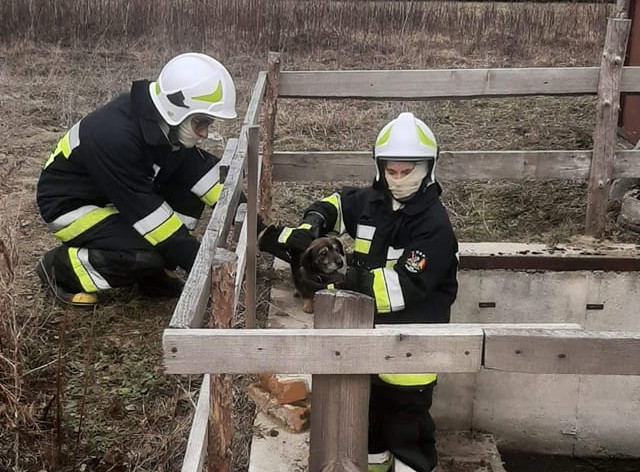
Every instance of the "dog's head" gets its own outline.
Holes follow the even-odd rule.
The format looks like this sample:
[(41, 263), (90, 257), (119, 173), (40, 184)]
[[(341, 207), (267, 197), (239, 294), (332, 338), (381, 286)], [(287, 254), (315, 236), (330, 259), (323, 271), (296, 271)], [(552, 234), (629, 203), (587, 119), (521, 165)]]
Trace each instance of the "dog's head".
[(344, 249), (342, 243), (337, 238), (329, 237), (322, 237), (314, 240), (302, 255), (301, 264), (306, 270), (312, 273), (327, 274), (331, 274), (341, 269), (344, 265)]

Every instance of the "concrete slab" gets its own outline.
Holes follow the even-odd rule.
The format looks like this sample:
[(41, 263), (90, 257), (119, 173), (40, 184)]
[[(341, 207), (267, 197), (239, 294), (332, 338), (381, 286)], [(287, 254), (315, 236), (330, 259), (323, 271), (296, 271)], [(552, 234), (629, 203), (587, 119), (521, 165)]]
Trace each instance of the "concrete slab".
[[(304, 472), (308, 471), (309, 447), (309, 432), (297, 433), (291, 433), (281, 428), (267, 416), (258, 413), (254, 429), (255, 433), (252, 441), (249, 472)], [(480, 433), (460, 432), (438, 432), (437, 443), (440, 463), (439, 472), (506, 472), (502, 464), (501, 458), (492, 435)]]

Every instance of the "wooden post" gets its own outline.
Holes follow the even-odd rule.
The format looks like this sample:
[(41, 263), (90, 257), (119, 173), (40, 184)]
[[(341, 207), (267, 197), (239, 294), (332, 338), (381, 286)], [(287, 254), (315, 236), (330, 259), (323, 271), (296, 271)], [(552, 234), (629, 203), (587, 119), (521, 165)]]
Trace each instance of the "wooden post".
[(601, 237), (605, 228), (611, 180), (613, 169), (617, 130), (618, 116), (620, 108), (620, 85), (627, 41), (631, 22), (627, 19), (609, 18), (599, 78), (596, 124), (594, 132), (594, 146), (589, 179), (586, 224), (586, 234), (596, 237)]
[[(231, 413), (232, 403), (232, 379), (230, 374), (218, 374), (210, 376), (210, 402), (208, 448), (208, 464), (207, 471), (212, 472), (229, 472), (230, 468), (232, 432)], [(222, 248), (216, 248), (212, 264), (211, 281), (211, 299), (212, 305), (211, 328), (226, 329), (230, 328), (233, 315), (233, 306), (236, 264), (237, 257), (234, 253)]]
[[(623, 94), (621, 101), (621, 127), (619, 131), (624, 138), (631, 143), (636, 144), (640, 143), (640, 95), (634, 94)], [(632, 21), (628, 43), (625, 62), (625, 66), (640, 66), (640, 0), (631, 0), (630, 7), (627, 16)]]
[[(367, 470), (368, 413), (370, 377), (367, 373), (357, 375), (312, 375), (310, 450), (309, 472), (354, 472)], [(314, 328), (371, 328), (373, 324), (374, 307), (372, 298), (351, 292), (322, 290), (316, 294), (314, 305), (315, 311)], [(340, 356), (340, 352), (336, 351), (334, 356)]]
[(260, 207), (260, 213), (266, 222), (270, 221), (271, 205), (271, 158), (273, 153), (274, 143), (274, 137), (277, 108), (277, 100), (280, 68), (281, 60), (280, 53), (273, 52), (269, 52), (268, 57), (265, 98), (264, 137), (264, 142), (262, 156), (262, 168), (260, 182), (260, 191), (259, 195)]
[(259, 158), (259, 126), (250, 126), (247, 130), (248, 135), (247, 172), (247, 236), (247, 258), (245, 275), (246, 285), (245, 318), (245, 328), (254, 328), (256, 325), (256, 277), (257, 263), (256, 258), (257, 236), (257, 201)]

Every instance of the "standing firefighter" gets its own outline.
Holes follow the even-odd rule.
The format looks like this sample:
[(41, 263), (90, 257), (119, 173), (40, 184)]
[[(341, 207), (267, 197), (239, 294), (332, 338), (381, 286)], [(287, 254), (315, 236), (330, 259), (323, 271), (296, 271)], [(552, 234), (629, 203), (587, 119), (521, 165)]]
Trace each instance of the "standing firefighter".
[(178, 296), (184, 283), (172, 272), (178, 266), (187, 271), (191, 269), (200, 244), (191, 232), (206, 205), (215, 205), (222, 187), (215, 157), (196, 147), (207, 135), (214, 119), (232, 119), (236, 117), (234, 82), (224, 66), (208, 55), (187, 52), (166, 63), (155, 83), (143, 80), (133, 82), (130, 93), (123, 94), (75, 123), (59, 142), (46, 161), (37, 186), (37, 204), (47, 227), (62, 244), (43, 255), (36, 268), (37, 274), (52, 290), (58, 300), (77, 306), (91, 306), (97, 303), (96, 292), (138, 283), (144, 293)]
[[(358, 291), (374, 298), (376, 306), (375, 323), (448, 323), (450, 318), (450, 308), (457, 295), (457, 242), (446, 211), (440, 200), (441, 188), (435, 178), (438, 149), (434, 133), (411, 113), (402, 113), (379, 132), (373, 153), (378, 173), (372, 186), (365, 188), (347, 188), (311, 205), (304, 213), (302, 224), (296, 228), (267, 227), (260, 240), (261, 249), (277, 254), (284, 248), (289, 251), (303, 251), (314, 238), (332, 232), (341, 234), (346, 232), (355, 240), (353, 259), (340, 288)], [(429, 411), (437, 375), (426, 374), (380, 374), (372, 378), (369, 414), (369, 472), (406, 471), (429, 472), (436, 468), (435, 426)]]

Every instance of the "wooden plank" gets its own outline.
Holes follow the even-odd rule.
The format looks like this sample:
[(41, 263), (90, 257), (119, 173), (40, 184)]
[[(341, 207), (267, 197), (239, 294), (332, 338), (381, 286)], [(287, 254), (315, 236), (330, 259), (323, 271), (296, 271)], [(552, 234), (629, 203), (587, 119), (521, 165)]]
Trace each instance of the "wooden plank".
[(274, 329), (216, 330), (200, 329), (186, 330), (166, 329), (163, 336), (164, 358), (167, 373), (249, 373), (264, 372), (326, 374), (357, 374), (381, 372), (393, 373), (434, 371), (441, 372), (476, 372), (480, 367), (482, 336), (482, 329), (478, 327), (452, 328), (445, 325), (431, 325), (421, 329), (399, 329), (382, 333), (374, 329)]
[(571, 68), (520, 68), (474, 69), (398, 70), (313, 71), (282, 71), (278, 94), (282, 98), (361, 98), (384, 99), (411, 99), (420, 100), (436, 98), (442, 99), (455, 97), (460, 98), (527, 95), (560, 95), (593, 94), (597, 91), (598, 67), (573, 67)]
[(237, 257), (236, 282), (235, 280), (234, 292), (233, 311), (236, 312), (244, 278), (247, 256), (246, 246), (247, 242), (247, 222), (246, 218), (243, 222), (235, 252)]
[[(230, 374), (223, 373), (211, 376), (209, 427), (211, 432), (208, 436), (208, 458), (207, 467), (209, 472), (229, 472), (231, 459), (232, 425), (231, 419), (232, 399), (232, 378)], [(230, 328), (233, 315), (233, 307), (235, 272), (236, 254), (221, 248), (216, 248), (212, 264), (211, 273), (211, 298), (212, 304), (211, 325), (214, 330)]]
[(260, 175), (260, 189), (259, 194), (260, 210), (259, 212), (267, 225), (270, 220), (271, 206), (271, 158), (273, 153), (274, 135), (277, 111), (277, 94), (281, 60), (280, 53), (273, 52), (269, 52), (268, 59), (267, 82), (265, 97), (264, 136), (262, 158), (262, 171)]
[[(472, 326), (480, 328), (484, 330), (489, 329), (518, 330), (527, 329), (567, 330), (579, 330), (583, 329), (581, 325), (577, 323), (483, 323), (477, 324), (473, 323)], [(415, 324), (380, 324), (376, 325), (376, 329), (383, 332), (388, 329), (394, 331), (400, 329), (404, 329), (408, 330), (425, 328), (425, 323), (419, 323)], [(453, 328), (467, 328), (471, 325), (469, 323), (450, 323), (446, 326)]]
[[(533, 179), (545, 180), (562, 179), (585, 180), (588, 175), (591, 152), (586, 150), (574, 151), (470, 151), (442, 152), (438, 164), (438, 175), (445, 180)], [(273, 158), (273, 181), (302, 181), (371, 180), (375, 174), (375, 167), (370, 152), (350, 151), (328, 151), (324, 152), (275, 152)]]
[(623, 178), (640, 178), (640, 150), (634, 149), (636, 150), (616, 150), (612, 176), (614, 179)]
[(485, 329), (484, 368), (512, 372), (547, 374), (632, 375), (640, 375), (640, 333), (618, 332), (591, 332), (579, 330), (551, 330), (529, 329), (519, 330)]
[(589, 181), (585, 230), (587, 234), (596, 237), (602, 237), (606, 224), (610, 186), (612, 181), (617, 133), (618, 116), (620, 107), (620, 84), (622, 76), (622, 70), (631, 21), (623, 19), (609, 18), (603, 55), (601, 63), (598, 87), (598, 101), (596, 107), (596, 124), (594, 132), (594, 147), (591, 165)]
[(257, 262), (256, 258), (257, 238), (257, 221), (259, 158), (259, 126), (251, 126), (248, 130), (248, 165), (247, 186), (248, 192), (247, 211), (246, 222), (247, 220), (246, 267), (245, 275), (246, 287), (245, 318), (245, 327), (252, 328), (256, 326), (256, 300), (257, 296), (256, 285), (256, 278)]
[(255, 82), (250, 101), (243, 122), (243, 126), (251, 126), (257, 124), (260, 114), (266, 83), (266, 71), (260, 71)]
[(210, 390), (209, 386), (210, 382), (210, 375), (206, 373), (203, 377), (196, 408), (192, 422), (181, 472), (201, 472), (203, 466), (205, 455), (205, 450), (208, 439), (208, 428), (210, 401)]
[(210, 272), (214, 249), (226, 243), (226, 238), (233, 221), (233, 216), (239, 202), (242, 184), (244, 160), (240, 158), (232, 159), (228, 175), (212, 213), (206, 230), (203, 235), (200, 248), (181, 295), (174, 310), (169, 326), (175, 328), (194, 328), (202, 326), (203, 315), (209, 299), (210, 287)]
[[(408, 99), (413, 100), (538, 95), (572, 95), (595, 94), (597, 91), (599, 67), (573, 67), (569, 68), (523, 68), (467, 69), (405, 70), (304, 71), (281, 71), (278, 93), (279, 98), (321, 98)], [(640, 67), (625, 67), (621, 84), (623, 92), (640, 92)]]
[[(332, 375), (312, 375), (311, 416), (309, 471), (327, 471), (344, 472), (367, 469), (367, 439), (370, 374)], [(340, 291), (336, 292), (322, 291), (315, 298), (314, 329), (339, 328), (369, 328), (373, 327), (374, 311), (374, 301), (369, 297), (351, 292)]]
[(231, 161), (235, 154), (238, 142), (238, 138), (230, 138), (227, 142), (221, 158), (218, 164), (220, 176), (220, 182), (224, 183), (228, 174), (229, 168)]
[(233, 238), (232, 236), (233, 241), (237, 243), (239, 239), (244, 223), (246, 219), (247, 207), (247, 203), (240, 203), (237, 209), (234, 217), (233, 230)]
[[(500, 179), (513, 180), (528, 179), (547, 180), (562, 179), (582, 181), (588, 179), (592, 152), (588, 150), (579, 150), (557, 151), (445, 151), (441, 153), (438, 168), (438, 175), (444, 180), (450, 181), (463, 180), (483, 180)], [(272, 160), (272, 176), (274, 181), (291, 181), (295, 182), (314, 181), (332, 182), (337, 181), (371, 181), (375, 174), (375, 167), (369, 151), (280, 151), (274, 153)], [(640, 177), (640, 150), (616, 150), (612, 178), (633, 178)]]

